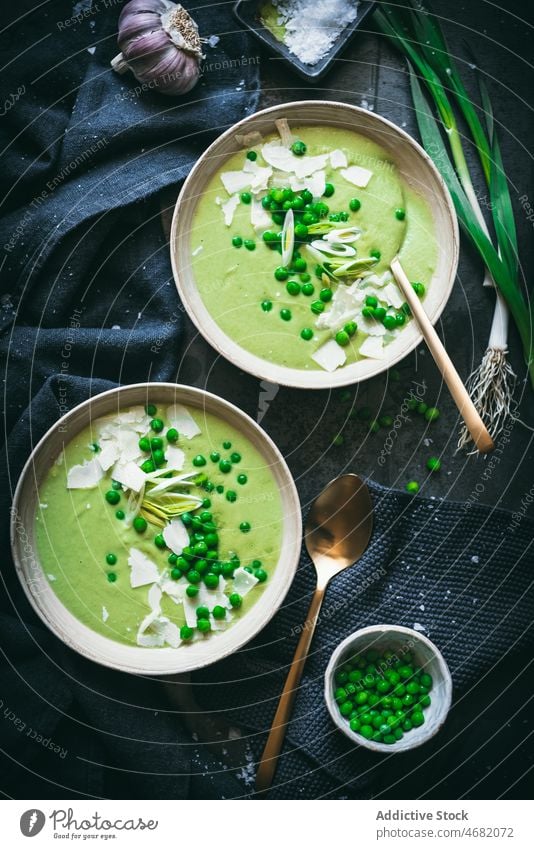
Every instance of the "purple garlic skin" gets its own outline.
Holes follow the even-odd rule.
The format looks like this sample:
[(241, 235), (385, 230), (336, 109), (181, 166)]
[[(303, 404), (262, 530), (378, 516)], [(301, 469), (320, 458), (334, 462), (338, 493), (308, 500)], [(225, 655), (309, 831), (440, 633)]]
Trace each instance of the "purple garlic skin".
[(200, 75), (201, 43), (197, 25), (182, 6), (165, 0), (130, 0), (120, 14), (118, 24), (118, 43), (121, 53), (111, 61), (111, 65), (119, 74), (130, 70), (139, 82), (150, 85), (154, 90), (167, 95), (185, 94), (193, 88)]

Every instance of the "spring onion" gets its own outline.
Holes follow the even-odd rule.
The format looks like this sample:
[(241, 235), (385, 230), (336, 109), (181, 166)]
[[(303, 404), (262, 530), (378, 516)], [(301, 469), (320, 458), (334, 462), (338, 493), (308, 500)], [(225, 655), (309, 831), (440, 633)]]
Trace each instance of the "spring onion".
[[(486, 267), (484, 285), (495, 285), (497, 296), (489, 343), (481, 364), (469, 377), (467, 386), (492, 436), (497, 437), (511, 412), (515, 375), (506, 358), (507, 346), (508, 311), (512, 314), (519, 332), (531, 381), (534, 386), (534, 356), (532, 344), (533, 312), (521, 286), (518, 267), (518, 249), (514, 218), (489, 96), (484, 86), (480, 84), (482, 107), (486, 114), (485, 129), (479, 118), (475, 107), (469, 96), (435, 17), (413, 0), (405, 0), (404, 11), (388, 9), (387, 14), (379, 10), (374, 17), (382, 30), (409, 61), (411, 91), (423, 145), (435, 162), (449, 188), (462, 229), (476, 248)], [(482, 170), (490, 194), (494, 233), (492, 240), (477, 199), (467, 164), (451, 98), (466, 123), (478, 153)], [(437, 119), (422, 91), (421, 81), (425, 86), (439, 114)], [(471, 438), (464, 428), (460, 436), (459, 447), (466, 445)], [(452, 162), (440, 131), (440, 123), (448, 141)]]

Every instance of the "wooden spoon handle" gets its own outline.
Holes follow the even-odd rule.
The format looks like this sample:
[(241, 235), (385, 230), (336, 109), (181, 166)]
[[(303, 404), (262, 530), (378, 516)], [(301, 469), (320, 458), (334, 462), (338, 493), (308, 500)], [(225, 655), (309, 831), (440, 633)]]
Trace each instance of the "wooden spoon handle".
[(462, 381), (441, 341), (404, 271), (397, 256), (391, 263), (391, 269), (400, 288), (419, 326), (436, 364), (469, 431), (476, 447), (480, 453), (488, 453), (494, 449), (494, 443)]
[(256, 793), (266, 792), (271, 785), (276, 770), (277, 762), (284, 740), (298, 686), (300, 681), (322, 603), (325, 589), (318, 586), (313, 596), (307, 616), (279, 702), (265, 747), (257, 770), (255, 786)]

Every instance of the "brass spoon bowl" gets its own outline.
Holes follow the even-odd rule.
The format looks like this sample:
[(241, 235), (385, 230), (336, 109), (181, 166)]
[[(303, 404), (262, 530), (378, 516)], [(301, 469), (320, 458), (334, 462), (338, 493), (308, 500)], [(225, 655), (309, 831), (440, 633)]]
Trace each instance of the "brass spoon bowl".
[(305, 545), (316, 570), (317, 584), (291, 666), (278, 705), (266, 745), (257, 770), (255, 789), (257, 793), (264, 793), (271, 785), (290, 719), (293, 705), (311, 643), (327, 585), (332, 578), (344, 569), (354, 564), (363, 554), (370, 540), (373, 524), (373, 509), (368, 487), (356, 474), (346, 474), (330, 482), (314, 502), (310, 510), (305, 531)]

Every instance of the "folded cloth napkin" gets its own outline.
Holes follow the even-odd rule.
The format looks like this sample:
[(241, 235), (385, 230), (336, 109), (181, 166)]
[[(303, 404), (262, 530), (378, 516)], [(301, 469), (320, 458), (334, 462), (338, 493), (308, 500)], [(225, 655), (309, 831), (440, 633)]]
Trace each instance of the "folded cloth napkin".
[[(533, 598), (531, 568), (534, 523), (525, 519), (516, 526), (508, 512), (477, 506), (420, 498), (370, 484), (376, 514), (372, 541), (359, 563), (339, 574), (329, 586), (277, 772), (271, 798), (315, 798), (337, 790), (366, 796), (390, 785), (407, 773), (421, 771), (437, 780), (435, 761), (439, 753), (445, 769), (450, 768), (455, 748), (464, 749), (467, 737), (500, 709), (490, 702), (507, 688), (495, 673), (498, 662), (532, 646)], [(334, 727), (324, 704), (324, 672), (331, 654), (340, 641), (359, 628), (380, 623), (400, 624), (419, 631), (437, 644), (448, 663), (454, 681), (454, 703), (446, 728), (425, 746), (403, 755), (379, 755), (355, 746)], [(314, 570), (304, 552), (286, 603), (261, 634), (241, 651), (193, 676), (201, 708), (224, 710), (234, 724), (248, 729), (252, 760), (257, 760), (266, 739), (261, 732), (269, 728), (314, 588)], [(462, 726), (468, 696), (487, 676), (494, 681), (494, 691), (487, 703), (479, 696), (476, 718)], [(300, 488), (302, 503), (309, 503), (313, 495), (312, 483)], [(510, 700), (509, 718), (522, 706)], [(396, 793), (402, 799), (405, 786)]]

